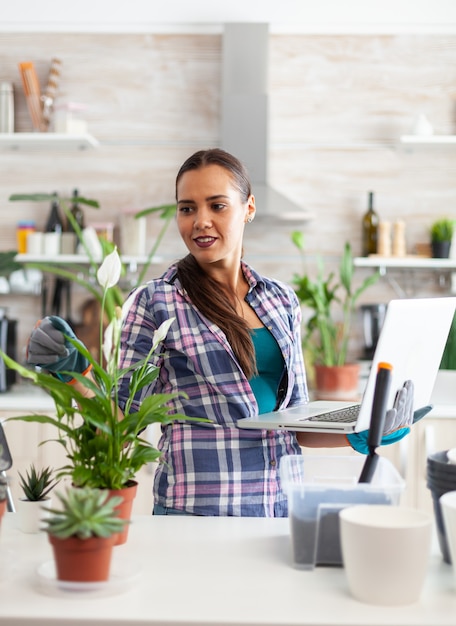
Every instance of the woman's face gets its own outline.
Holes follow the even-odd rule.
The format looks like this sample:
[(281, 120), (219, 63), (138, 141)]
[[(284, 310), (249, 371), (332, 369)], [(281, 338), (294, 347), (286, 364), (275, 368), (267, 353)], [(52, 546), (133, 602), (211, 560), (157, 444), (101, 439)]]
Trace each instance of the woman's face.
[(189, 251), (200, 265), (216, 264), (222, 267), (228, 267), (232, 264), (238, 265), (241, 256), (244, 227), (249, 216), (253, 218), (255, 211), (253, 195), (244, 203), (229, 171), (219, 165), (211, 164), (198, 169), (184, 172), (177, 185), (177, 223), (180, 234)]

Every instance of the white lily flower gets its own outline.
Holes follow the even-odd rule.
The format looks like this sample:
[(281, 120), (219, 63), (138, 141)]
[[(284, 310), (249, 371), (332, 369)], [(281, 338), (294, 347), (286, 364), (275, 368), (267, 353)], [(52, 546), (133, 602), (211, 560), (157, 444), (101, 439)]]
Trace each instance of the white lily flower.
[[(152, 351), (155, 351), (157, 347), (166, 337), (169, 329), (171, 325), (175, 319), (175, 317), (172, 317), (162, 323), (155, 331), (153, 335), (152, 344)], [(140, 288), (136, 288), (129, 296), (125, 301), (122, 307), (122, 320), (126, 320), (125, 319)]]
[(121, 269), (121, 261), (116, 247), (112, 252), (105, 257), (97, 272), (97, 278), (98, 282), (103, 289), (108, 289), (116, 285), (120, 279)]
[(165, 339), (169, 329), (175, 318), (173, 317), (166, 320), (157, 328), (153, 335), (153, 344), (152, 351), (156, 350), (157, 346), (161, 342)]
[(119, 346), (122, 322), (121, 317), (121, 308), (116, 306), (115, 315), (109, 324), (106, 328), (104, 335), (103, 348), (103, 352), (107, 367), (108, 372), (112, 375), (115, 375), (115, 372), (118, 365), (119, 355)]

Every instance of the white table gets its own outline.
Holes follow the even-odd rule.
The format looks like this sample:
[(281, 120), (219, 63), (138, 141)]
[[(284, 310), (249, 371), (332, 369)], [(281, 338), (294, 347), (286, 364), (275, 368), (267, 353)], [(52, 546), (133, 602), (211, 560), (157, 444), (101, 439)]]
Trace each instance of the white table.
[[(134, 518), (127, 544), (115, 548), (114, 567), (126, 564), (125, 591), (103, 594), (62, 591), (52, 584), (43, 587), (35, 570), (52, 559), (51, 550), (45, 534), (25, 535), (15, 528), (15, 514), (6, 514), (0, 534), (0, 624), (20, 626), (46, 625), (75, 626), (84, 622), (96, 626), (159, 624), (170, 626), (185, 625), (246, 625), (393, 626), (453, 626), (456, 622), (456, 590), (451, 569), (436, 552), (430, 559), (429, 570), (421, 601), (411, 606), (395, 608), (369, 606), (353, 600), (349, 594), (343, 568), (318, 567), (312, 571), (299, 571), (292, 567), (288, 519), (220, 518), (148, 516)], [(136, 580), (129, 578), (132, 572), (137, 574)]]

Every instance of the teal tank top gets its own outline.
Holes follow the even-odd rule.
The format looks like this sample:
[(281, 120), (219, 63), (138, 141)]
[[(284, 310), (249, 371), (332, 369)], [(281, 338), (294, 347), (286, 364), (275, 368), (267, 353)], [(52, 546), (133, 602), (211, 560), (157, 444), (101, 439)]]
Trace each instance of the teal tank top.
[(278, 387), (282, 376), (284, 365), (284, 360), (278, 345), (271, 333), (264, 327), (251, 329), (251, 335), (255, 350), (257, 373), (254, 377), (249, 380), (253, 392), (257, 401), (259, 408), (259, 413), (263, 413), (272, 411), (276, 408)]

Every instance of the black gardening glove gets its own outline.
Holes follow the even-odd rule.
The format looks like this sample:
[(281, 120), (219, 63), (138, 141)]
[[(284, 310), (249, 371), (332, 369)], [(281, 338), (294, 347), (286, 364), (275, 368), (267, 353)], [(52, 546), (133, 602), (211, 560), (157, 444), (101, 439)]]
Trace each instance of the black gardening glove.
[(38, 366), (48, 371), (66, 383), (74, 379), (70, 374), (61, 372), (73, 372), (84, 374), (90, 370), (90, 363), (66, 337), (70, 337), (84, 347), (83, 343), (78, 339), (66, 321), (57, 316), (48, 316), (38, 322), (31, 334), (28, 344), (26, 358), (28, 364)]

